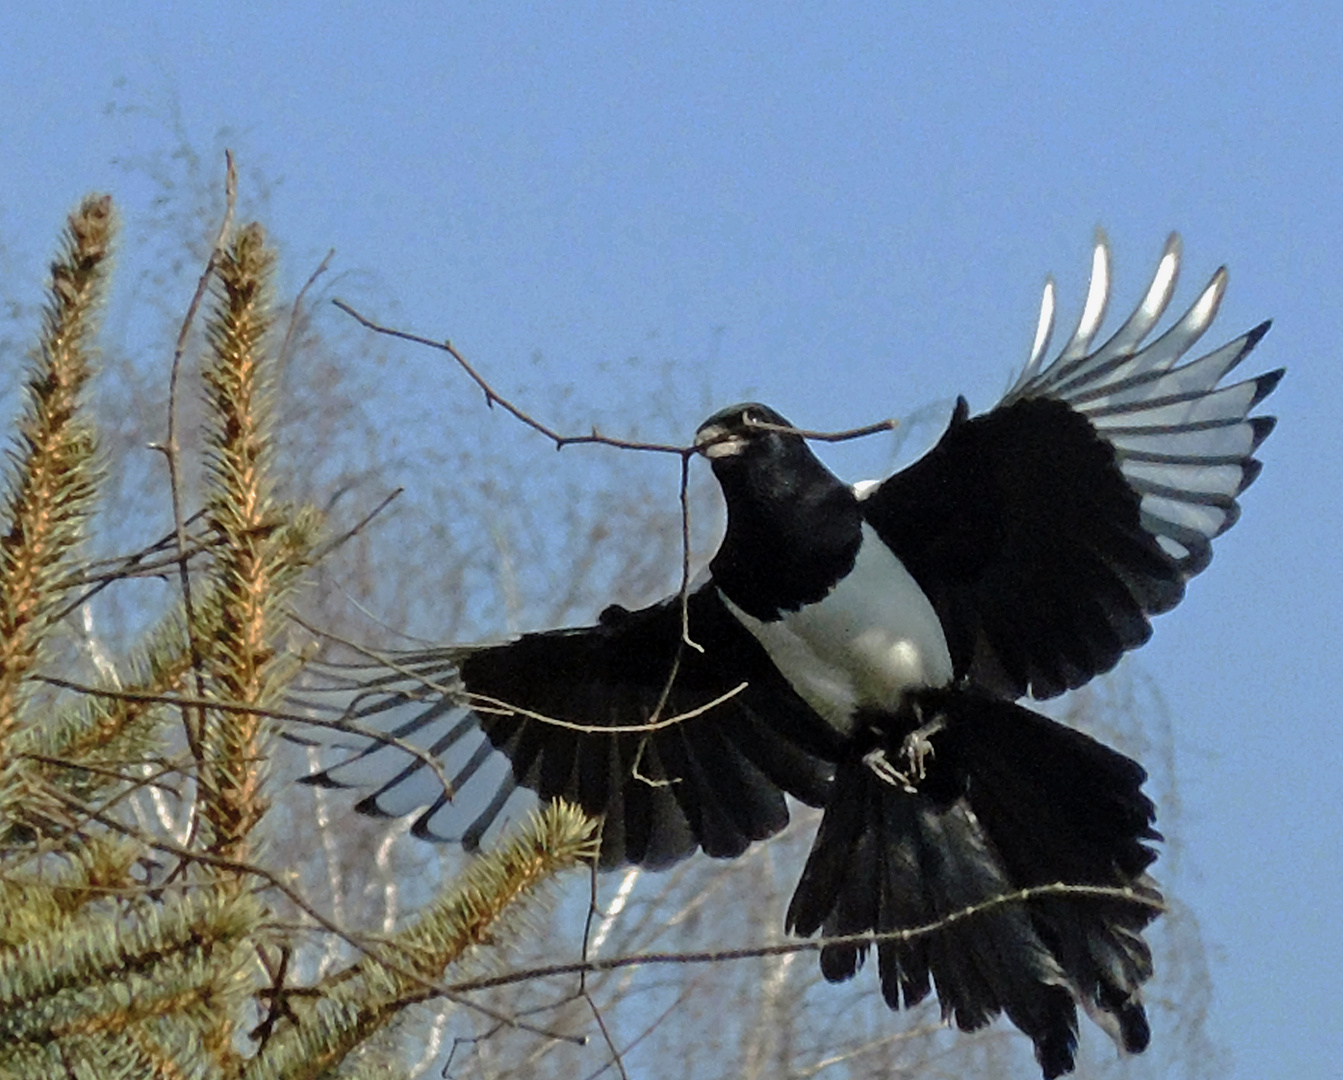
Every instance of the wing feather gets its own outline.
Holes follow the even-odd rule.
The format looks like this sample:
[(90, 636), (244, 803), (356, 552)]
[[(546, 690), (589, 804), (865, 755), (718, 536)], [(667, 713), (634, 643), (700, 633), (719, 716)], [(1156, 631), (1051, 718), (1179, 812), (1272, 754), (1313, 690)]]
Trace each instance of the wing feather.
[(1177, 236), (1169, 238), (1142, 302), (1110, 338), (1092, 351), (1108, 300), (1111, 262), (1104, 234), (1098, 234), (1088, 292), (1076, 330), (1052, 363), (1043, 363), (1053, 321), (1053, 286), (1049, 283), (1027, 368), (997, 408), (971, 420), (962, 402), (941, 440), (925, 457), (865, 494), (863, 513), (928, 594), (948, 632), (956, 673), (1009, 695), (1049, 696), (1083, 684), (1149, 636), (1148, 618), (1179, 603), (1186, 581), (1208, 565), (1212, 541), (1238, 520), (1240, 495), (1260, 473), (1254, 453), (1273, 428), (1273, 418), (1248, 415), (1277, 386), (1282, 370), (1222, 386), (1268, 331), (1268, 322), (1195, 359), (1185, 359), (1212, 324), (1225, 292), (1228, 274), (1220, 268), (1188, 309), (1170, 328), (1145, 344), (1171, 303), (1182, 250)]
[[(398, 655), (385, 664), (324, 668), (331, 701), (325, 710), (348, 722), (348, 734), (333, 741), (343, 756), (309, 781), (333, 786), (376, 787), (358, 806), (367, 813), (398, 815), (421, 810), (413, 829), (419, 835), (477, 842), (522, 787), (543, 799), (565, 798), (604, 818), (602, 863), (664, 866), (700, 847), (713, 856), (733, 856), (787, 824), (784, 792), (818, 805), (829, 789), (834, 736), (779, 675), (754, 638), (728, 613), (711, 582), (689, 596), (690, 632), (704, 652), (681, 646), (681, 603), (675, 597), (636, 612), (611, 607), (595, 626), (531, 634), (497, 645), (453, 648)], [(378, 735), (384, 731), (440, 760), (442, 772)], [(306, 702), (322, 701), (322, 691), (308, 691)]]

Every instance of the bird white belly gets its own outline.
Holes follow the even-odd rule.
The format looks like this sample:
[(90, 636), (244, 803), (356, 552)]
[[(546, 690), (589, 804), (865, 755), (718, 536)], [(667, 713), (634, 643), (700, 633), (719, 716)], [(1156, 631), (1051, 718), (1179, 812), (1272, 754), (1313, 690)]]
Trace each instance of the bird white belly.
[(823, 599), (770, 623), (748, 615), (724, 596), (724, 602), (763, 646), (782, 675), (816, 712), (839, 731), (849, 732), (857, 708), (896, 709), (906, 689), (947, 684), (954, 672), (943, 629), (926, 594), (870, 527), (864, 523), (862, 544), (854, 568)]

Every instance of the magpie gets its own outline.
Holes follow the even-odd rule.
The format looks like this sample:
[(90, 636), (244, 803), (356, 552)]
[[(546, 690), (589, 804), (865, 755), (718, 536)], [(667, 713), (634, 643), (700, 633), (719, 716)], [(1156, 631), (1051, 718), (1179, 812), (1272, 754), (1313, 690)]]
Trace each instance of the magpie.
[[(920, 460), (884, 480), (851, 486), (834, 477), (785, 417), (758, 402), (733, 405), (708, 418), (694, 440), (723, 489), (726, 533), (705, 574), (687, 592), (634, 611), (612, 604), (593, 625), (526, 634), (504, 642), (399, 653), (385, 663), (341, 668), (331, 684), (347, 693), (343, 717), (426, 750), (443, 771), (381, 738), (353, 739), (343, 761), (308, 779), (319, 784), (373, 788), (357, 808), (386, 816), (416, 812), (415, 834), (475, 845), (523, 788), (546, 800), (567, 798), (602, 819), (600, 865), (663, 868), (697, 851), (727, 859), (781, 830), (789, 820), (787, 795), (824, 812), (786, 917), (790, 932), (831, 937), (938, 927), (930, 933), (876, 939), (880, 990), (891, 1009), (913, 1006), (935, 991), (945, 1018), (973, 1031), (1003, 1013), (1030, 1038), (1046, 1080), (1074, 1069), (1080, 1004), (1127, 1052), (1142, 1052), (1151, 1037), (1141, 995), (1153, 962), (1142, 932), (1160, 910), (1161, 894), (1149, 872), (1160, 837), (1140, 764), (1021, 703), (1079, 688), (1150, 637), (1150, 617), (1171, 610), (1211, 557), (1211, 541), (1237, 521), (1239, 495), (1260, 473), (1254, 454), (1276, 421), (1249, 413), (1277, 386), (1282, 370), (1222, 385), (1269, 329), (1268, 321), (1196, 359), (1185, 359), (1214, 320), (1228, 277), (1220, 268), (1186, 313), (1153, 339), (1175, 289), (1182, 245), (1171, 236), (1144, 299), (1107, 341), (1095, 346), (1110, 294), (1109, 244), (1098, 234), (1082, 317), (1061, 351), (1046, 363), (1055, 320), (1055, 284), (1047, 281), (1030, 359), (1001, 402), (978, 417), (958, 398), (944, 434)], [(869, 955), (867, 944), (838, 942), (820, 950), (821, 971), (830, 982), (851, 978)]]

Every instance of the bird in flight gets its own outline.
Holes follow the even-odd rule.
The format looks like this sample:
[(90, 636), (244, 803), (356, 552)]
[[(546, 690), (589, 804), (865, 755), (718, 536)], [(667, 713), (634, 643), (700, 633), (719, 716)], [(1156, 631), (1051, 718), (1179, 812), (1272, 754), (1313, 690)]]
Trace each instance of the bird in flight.
[[(882, 481), (851, 486), (834, 477), (785, 418), (763, 404), (736, 404), (707, 419), (694, 439), (723, 490), (727, 531), (705, 574), (683, 594), (637, 610), (608, 606), (594, 625), (530, 633), (501, 643), (396, 654), (392, 663), (343, 668), (332, 682), (347, 693), (344, 718), (427, 750), (451, 781), (385, 739), (352, 740), (344, 760), (309, 779), (322, 785), (373, 788), (358, 809), (388, 816), (416, 812), (415, 834), (476, 844), (519, 789), (574, 802), (602, 819), (600, 865), (663, 868), (697, 851), (732, 858), (788, 823), (787, 794), (824, 812), (786, 917), (789, 931), (833, 937), (925, 927), (977, 907), (929, 934), (876, 941), (880, 990), (891, 1009), (913, 1006), (935, 990), (945, 1017), (972, 1031), (1003, 1013), (1030, 1038), (1046, 1080), (1074, 1069), (1079, 1005), (1127, 1052), (1142, 1052), (1151, 1037), (1141, 995), (1153, 965), (1142, 932), (1159, 911), (1161, 896), (1148, 872), (1159, 836), (1139, 763), (1021, 703), (1079, 688), (1150, 637), (1150, 617), (1173, 609), (1239, 512), (1237, 498), (1260, 472), (1254, 455), (1275, 419), (1249, 415), (1280, 381), (1282, 370), (1223, 385), (1269, 329), (1267, 322), (1195, 359), (1186, 358), (1213, 322), (1228, 279), (1220, 269), (1184, 315), (1153, 338), (1175, 288), (1182, 247), (1172, 235), (1142, 302), (1108, 339), (1096, 346), (1110, 291), (1109, 246), (1098, 236), (1083, 314), (1067, 343), (1047, 362), (1055, 315), (1054, 283), (1046, 284), (1034, 346), (1021, 376), (994, 409), (973, 418), (961, 397), (940, 440), (918, 461)], [(821, 949), (820, 968), (830, 982), (854, 976), (870, 947), (841, 942)], [(1007, 895), (1062, 883), (1084, 889), (1043, 891), (1006, 903)]]

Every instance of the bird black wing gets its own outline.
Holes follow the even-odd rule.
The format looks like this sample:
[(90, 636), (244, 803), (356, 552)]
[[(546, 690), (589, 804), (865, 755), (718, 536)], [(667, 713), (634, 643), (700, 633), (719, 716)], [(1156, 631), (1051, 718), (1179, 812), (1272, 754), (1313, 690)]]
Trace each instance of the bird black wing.
[(1057, 358), (1042, 365), (1053, 326), (1053, 284), (1047, 284), (1033, 353), (1021, 378), (995, 409), (972, 419), (962, 398), (942, 439), (926, 456), (869, 491), (863, 503), (864, 515), (927, 593), (944, 626), (956, 674), (1008, 696), (1051, 696), (1083, 684), (1150, 636), (1148, 616), (1167, 611), (1181, 599), (1186, 581), (1208, 565), (1211, 540), (1236, 522), (1237, 497), (1259, 474), (1254, 451), (1273, 429), (1274, 419), (1247, 415), (1278, 383), (1282, 370), (1226, 386), (1219, 385), (1267, 332), (1267, 322), (1198, 359), (1180, 362), (1209, 327), (1225, 290), (1226, 272), (1220, 269), (1186, 314), (1152, 342), (1143, 344), (1169, 305), (1181, 256), (1178, 238), (1170, 237), (1147, 295), (1132, 315), (1106, 343), (1091, 349), (1109, 297), (1109, 254), (1103, 235), (1095, 247), (1091, 285), (1077, 330)]
[[(326, 668), (328, 688), (349, 693), (338, 714), (355, 730), (375, 729), (420, 748), (445, 764), (443, 776), (385, 739), (347, 739), (348, 755), (309, 781), (330, 786), (381, 785), (358, 805), (363, 812), (399, 816), (424, 806), (413, 828), (420, 836), (477, 842), (519, 785), (548, 800), (563, 797), (604, 818), (601, 863), (662, 867), (700, 848), (712, 856), (737, 856), (752, 842), (777, 833), (788, 821), (784, 791), (816, 806), (825, 800), (832, 771), (825, 727), (779, 675), (760, 646), (728, 612), (711, 580), (687, 597), (688, 633), (698, 648), (682, 644), (682, 608), (677, 596), (634, 612), (613, 605), (594, 626), (528, 634), (502, 644), (399, 654), (386, 665)], [(500, 772), (499, 752), (509, 765)]]

